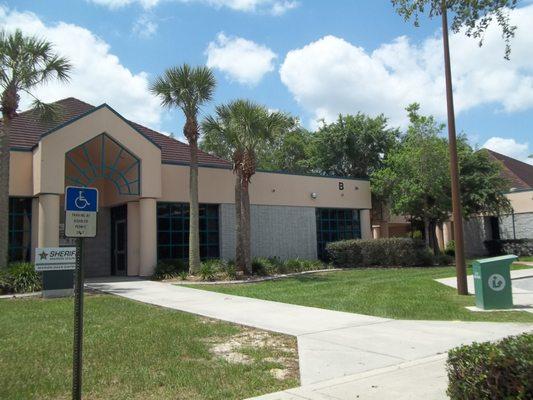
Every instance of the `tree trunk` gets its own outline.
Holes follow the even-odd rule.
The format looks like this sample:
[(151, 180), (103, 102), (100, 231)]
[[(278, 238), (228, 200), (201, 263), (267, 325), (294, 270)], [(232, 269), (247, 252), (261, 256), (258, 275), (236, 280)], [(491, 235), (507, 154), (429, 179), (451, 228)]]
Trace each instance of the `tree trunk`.
[(426, 245), (426, 246), (431, 247), (430, 244), (429, 223), (429, 219), (426, 217), (424, 217), (424, 238)]
[(198, 190), (198, 155), (197, 138), (189, 138), (190, 160), (190, 173), (189, 186), (190, 190), (189, 237), (189, 273), (194, 274), (200, 270), (200, 255), (199, 232), (199, 213)]
[(243, 179), (242, 184), (242, 223), (243, 227), (242, 232), (243, 233), (242, 238), (244, 260), (246, 273), (250, 275), (252, 274), (251, 251), (251, 221), (250, 208), (249, 187), (249, 183), (248, 179)]
[(242, 173), (237, 170), (235, 176), (235, 222), (236, 230), (235, 241), (236, 239), (235, 258), (236, 270), (240, 273), (244, 274), (246, 269), (243, 243), (242, 204)]
[(430, 248), (433, 250), (434, 255), (438, 255), (440, 254), (440, 250), (436, 234), (437, 222), (435, 221), (430, 221), (428, 227), (428, 231), (429, 235), (428, 239)]
[(9, 244), (8, 240), (9, 218), (9, 176), (10, 160), (9, 137), (11, 122), (11, 117), (6, 113), (2, 114), (3, 122), (2, 128), (0, 131), (0, 268), (7, 267), (8, 261), (8, 248)]

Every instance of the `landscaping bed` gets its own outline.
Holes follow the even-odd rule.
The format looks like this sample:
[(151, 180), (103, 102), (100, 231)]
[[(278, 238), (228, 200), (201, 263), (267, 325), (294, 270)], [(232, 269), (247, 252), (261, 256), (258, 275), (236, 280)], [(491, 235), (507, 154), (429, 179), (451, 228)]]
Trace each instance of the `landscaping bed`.
[[(84, 399), (243, 399), (299, 385), (296, 339), (292, 337), (239, 326), (106, 295), (87, 295), (85, 301), (84, 359)], [(71, 298), (50, 300), (36, 299), (0, 300), (0, 399), (68, 399), (71, 391), (73, 302)]]
[(455, 267), (411, 268), (381, 268), (361, 268), (332, 272), (297, 276), (279, 280), (247, 284), (217, 285), (195, 285), (196, 288), (236, 295), (288, 303), (397, 319), (436, 320), (488, 321), (505, 322), (533, 322), (533, 314), (522, 311), (473, 313), (464, 307), (475, 305), (474, 295), (458, 296), (456, 290), (436, 282), (435, 279), (455, 276)]

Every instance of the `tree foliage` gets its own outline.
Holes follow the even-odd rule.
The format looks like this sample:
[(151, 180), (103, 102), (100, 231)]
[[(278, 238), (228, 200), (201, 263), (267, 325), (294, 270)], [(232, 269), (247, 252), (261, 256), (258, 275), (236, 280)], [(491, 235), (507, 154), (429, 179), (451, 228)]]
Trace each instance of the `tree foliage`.
[(514, 9), (519, 0), (391, 0), (394, 7), (399, 15), (403, 16), (406, 21), (413, 19), (415, 26), (419, 26), (421, 15), (426, 15), (432, 18), (441, 15), (444, 8), (452, 15), (452, 19), (451, 28), (453, 32), (457, 33), (464, 29), (465, 34), (478, 40), (480, 46), (482, 45), (485, 33), (489, 25), (495, 20), (502, 30), (502, 36), (506, 42), (505, 54), (505, 58), (508, 59), (511, 51), (510, 42), (515, 35), (516, 27), (510, 23), (509, 14), (509, 10)]
[[(451, 195), (448, 144), (446, 139), (441, 135), (444, 126), (440, 124), (431, 116), (419, 115), (419, 104), (412, 104), (407, 108), (410, 124), (406, 133), (402, 136), (398, 145), (392, 149), (385, 159), (383, 168), (372, 175), (372, 188), (380, 195), (389, 199), (391, 211), (397, 215), (405, 215), (424, 223), (428, 243), (438, 252), (434, 228), (451, 217)], [(490, 160), (485, 151), (476, 151), (470, 147), (465, 136), (459, 136), (458, 141), (458, 154), (460, 170), (461, 192), (463, 214), (467, 218), (484, 213), (498, 214), (508, 210), (509, 204), (503, 193), (508, 187), (508, 183), (500, 174), (500, 166)]]
[(308, 163), (309, 167), (313, 172), (328, 175), (355, 177), (364, 177), (381, 168), (383, 156), (394, 146), (400, 131), (388, 127), (386, 118), (382, 115), (373, 118), (361, 113), (354, 115), (339, 115), (337, 121), (329, 124), (323, 123), (310, 142), (308, 153), (309, 158)]

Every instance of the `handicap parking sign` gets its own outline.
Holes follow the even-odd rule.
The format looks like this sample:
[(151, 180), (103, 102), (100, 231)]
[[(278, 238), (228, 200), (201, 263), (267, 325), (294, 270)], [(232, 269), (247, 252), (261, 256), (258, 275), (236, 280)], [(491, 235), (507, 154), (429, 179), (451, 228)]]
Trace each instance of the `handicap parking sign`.
[(96, 237), (98, 202), (98, 190), (94, 188), (68, 186), (66, 189), (65, 194), (65, 237)]
[(94, 188), (80, 187), (74, 187), (70, 186), (66, 188), (65, 201), (65, 211), (73, 211), (96, 212), (98, 211), (98, 190)]

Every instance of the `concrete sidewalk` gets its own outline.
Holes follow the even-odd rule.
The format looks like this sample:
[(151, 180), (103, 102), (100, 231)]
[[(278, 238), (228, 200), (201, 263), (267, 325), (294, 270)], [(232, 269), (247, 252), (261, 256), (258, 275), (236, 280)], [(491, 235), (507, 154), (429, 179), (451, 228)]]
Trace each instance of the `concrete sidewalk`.
[[(348, 399), (357, 398), (352, 391), (358, 391), (360, 398), (401, 398), (393, 392), (409, 390), (412, 399), (414, 391), (434, 394), (424, 396), (429, 399), (446, 397), (436, 397), (436, 391), (444, 396), (443, 389), (446, 383), (442, 354), (453, 347), (475, 341), (493, 340), (533, 329), (533, 324), (508, 324), (441, 321), (409, 321), (395, 320), (235, 296), (188, 288), (164, 283), (128, 278), (117, 279), (108, 278), (99, 280), (94, 279), (86, 283), (89, 287), (138, 301), (258, 328), (297, 336), (302, 387), (271, 395), (265, 399)], [(377, 383), (387, 381), (389, 386), (376, 385), (378, 390), (368, 391)], [(379, 397), (369, 397), (373, 393)]]

